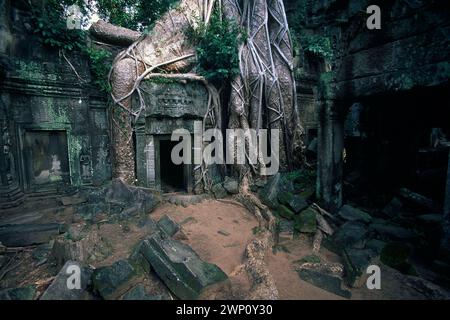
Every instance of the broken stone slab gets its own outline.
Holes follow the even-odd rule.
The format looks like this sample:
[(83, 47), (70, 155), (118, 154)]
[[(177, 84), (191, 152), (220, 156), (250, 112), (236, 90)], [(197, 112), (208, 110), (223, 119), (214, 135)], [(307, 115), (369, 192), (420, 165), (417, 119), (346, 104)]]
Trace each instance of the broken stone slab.
[(365, 223), (369, 223), (372, 221), (372, 217), (366, 212), (348, 205), (343, 205), (337, 214), (343, 219), (347, 221), (360, 221)]
[(163, 293), (164, 294), (154, 295), (148, 295), (146, 291), (144, 286), (141, 284), (139, 284), (124, 295), (121, 300), (131, 300), (135, 301), (150, 300), (170, 300), (169, 296)]
[(389, 239), (400, 240), (404, 241), (411, 240), (417, 238), (417, 235), (413, 232), (405, 228), (398, 226), (390, 224), (372, 223), (370, 226), (371, 229), (376, 231), (383, 239)]
[(105, 198), (106, 202), (118, 202), (126, 204), (127, 203), (132, 203), (134, 199), (133, 191), (132, 190), (130, 186), (129, 186), (120, 179), (115, 179), (107, 189)]
[(350, 247), (358, 248), (362, 249), (364, 247), (367, 235), (368, 235), (369, 231), (366, 225), (361, 222), (350, 221), (343, 224), (335, 233), (333, 237), (334, 243), (338, 251), (340, 251), (346, 248), (352, 248)]
[(72, 196), (68, 197), (62, 197), (60, 198), (60, 202), (65, 206), (79, 205), (80, 204), (88, 202), (86, 201), (88, 200), (84, 197), (76, 196)]
[(268, 179), (266, 184), (259, 192), (259, 196), (261, 200), (264, 204), (268, 206), (272, 209), (276, 209), (279, 205), (278, 196), (281, 192), (292, 192), (294, 190), (292, 181), (283, 181), (281, 174), (277, 172), (277, 174)]
[(150, 235), (154, 233), (159, 231), (159, 228), (157, 222), (154, 220), (148, 217), (144, 217), (146, 218), (140, 220), (138, 224), (138, 227), (142, 229), (143, 229), (146, 234), (146, 235)]
[(92, 277), (94, 290), (105, 300), (113, 300), (118, 298), (133, 285), (132, 281), (135, 276), (135, 270), (129, 262), (125, 260), (119, 260), (110, 266), (104, 267), (99, 268), (95, 270)]
[(343, 256), (344, 266), (346, 274), (346, 281), (348, 285), (355, 288), (359, 288), (364, 285), (366, 281), (368, 276), (367, 271), (368, 266), (371, 265), (377, 256), (375, 252), (370, 249), (358, 249), (348, 248), (343, 251)]
[(151, 267), (149, 263), (145, 258), (142, 253), (142, 249), (143, 241), (140, 241), (134, 248), (128, 259), (128, 260), (135, 270), (135, 271), (138, 275), (140, 273), (147, 274), (151, 272)]
[(36, 293), (36, 289), (35, 286), (32, 285), (28, 286), (15, 288), (11, 288), (0, 290), (0, 300), (34, 300), (34, 297)]
[(382, 212), (388, 216), (393, 217), (398, 216), (401, 211), (403, 207), (403, 203), (396, 197), (395, 197), (383, 208)]
[(73, 241), (69, 239), (61, 238), (55, 240), (53, 244), (49, 259), (54, 264), (55, 264), (61, 268), (67, 261), (78, 261), (86, 264), (94, 261), (103, 260), (111, 254), (111, 247), (107, 240), (100, 236), (96, 230), (92, 230), (84, 237), (78, 241)]
[(237, 180), (233, 178), (229, 177), (225, 177), (225, 179), (223, 185), (224, 188), (228, 193), (233, 194), (238, 194), (239, 192), (239, 184)]
[(107, 189), (105, 194), (105, 198), (106, 202), (119, 205), (123, 207), (127, 207), (131, 204), (132, 206), (136, 206), (140, 212), (144, 211), (149, 212), (153, 210), (159, 203), (160, 199), (150, 192), (150, 190), (134, 186), (130, 186), (125, 183), (120, 179), (115, 179)]
[(442, 223), (443, 219), (443, 218), (442, 214), (427, 214), (423, 215), (417, 216), (417, 220), (426, 224), (432, 224), (439, 225)]
[(438, 207), (434, 201), (420, 194), (414, 192), (406, 188), (402, 188), (399, 190), (399, 194), (404, 200), (409, 202), (409, 204), (417, 206), (419, 208), (425, 209), (433, 211), (439, 211)]
[(316, 264), (321, 263), (321, 258), (318, 256), (313, 254), (311, 255), (307, 255), (300, 259), (301, 260), (296, 261), (297, 263), (302, 264), (307, 263), (311, 263)]
[(347, 290), (342, 289), (342, 281), (339, 277), (331, 276), (331, 275), (312, 270), (306, 269), (298, 270), (299, 277), (303, 280), (315, 286), (324, 290), (345, 298), (350, 299), (351, 297), (351, 292)]
[(159, 235), (153, 235), (144, 241), (141, 249), (144, 256), (161, 279), (167, 286), (178, 298), (190, 300), (197, 299), (205, 292), (212, 287), (225, 281), (228, 277), (218, 266), (202, 261), (195, 251), (185, 244), (170, 238), (164, 239)]
[(211, 189), (211, 190), (214, 195), (216, 199), (221, 199), (227, 197), (228, 194), (224, 187), (223, 188), (222, 184), (218, 183), (219, 184), (215, 184)]
[(295, 215), (294, 222), (295, 220), (294, 228), (298, 231), (302, 233), (314, 233), (317, 231), (317, 227), (316, 212), (312, 207), (310, 207), (300, 212), (300, 214), (296, 216)]
[(174, 236), (179, 230), (180, 232), (180, 225), (167, 215), (164, 215), (157, 223), (159, 227), (164, 233), (170, 237)]
[(10, 225), (0, 226), (0, 240), (5, 246), (10, 247), (20, 247), (40, 244), (47, 243), (52, 239), (60, 234), (65, 232), (65, 224), (51, 223), (49, 224), (30, 224)]
[[(62, 268), (54, 280), (40, 298), (40, 300), (93, 300), (93, 295), (89, 290), (92, 283), (91, 279), (93, 272), (93, 270), (87, 267), (83, 266), (79, 263), (75, 261), (68, 261)], [(80, 277), (79, 288), (68, 287), (77, 285), (75, 278), (72, 277), (79, 273)]]
[(405, 275), (397, 273), (395, 276), (400, 278), (401, 283), (409, 287), (414, 289), (416, 291), (421, 293), (426, 299), (431, 300), (450, 300), (450, 292), (447, 290), (438, 286), (435, 284), (427, 280), (417, 276)]

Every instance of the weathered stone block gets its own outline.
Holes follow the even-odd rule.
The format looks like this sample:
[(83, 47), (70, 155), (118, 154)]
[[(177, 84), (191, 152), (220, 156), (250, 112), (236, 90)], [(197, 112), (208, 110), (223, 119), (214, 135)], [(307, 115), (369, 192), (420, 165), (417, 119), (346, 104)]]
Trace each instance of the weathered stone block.
[(83, 197), (76, 196), (73, 196), (69, 197), (61, 197), (60, 200), (62, 204), (62, 205), (67, 206), (76, 205), (81, 204), (87, 202), (87, 199)]
[(343, 258), (346, 275), (346, 281), (349, 286), (359, 288), (364, 284), (367, 279), (368, 275), (366, 272), (368, 267), (376, 257), (376, 253), (369, 249), (356, 249), (348, 248), (343, 251)]
[(295, 216), (295, 229), (300, 232), (305, 233), (315, 233), (317, 229), (316, 212), (314, 209), (310, 208), (307, 209), (302, 211), (299, 215)]
[(223, 186), (228, 193), (233, 194), (238, 194), (239, 192), (239, 184), (237, 180), (229, 177), (225, 177), (225, 182), (224, 180)]
[(161, 230), (170, 237), (174, 236), (180, 229), (180, 225), (176, 222), (170, 217), (166, 215), (165, 215), (158, 221), (158, 225)]
[(142, 248), (142, 252), (144, 256), (161, 279), (175, 295), (181, 299), (196, 299), (210, 287), (219, 283), (227, 279), (227, 275), (216, 265), (202, 261), (198, 255), (187, 245), (172, 239), (163, 239), (160, 235), (155, 235), (144, 241)]
[(295, 216), (294, 212), (290, 210), (290, 209), (283, 205), (280, 205), (278, 208), (277, 213), (282, 217), (288, 219), (293, 219)]
[(294, 213), (298, 213), (305, 209), (308, 205), (308, 204), (305, 199), (301, 196), (292, 194), (291, 192), (283, 192), (279, 193), (277, 198), (279, 202), (280, 203), (285, 205), (292, 209)]
[(0, 300), (33, 300), (36, 292), (36, 288), (33, 286), (27, 286), (25, 287), (15, 288), (11, 288), (0, 290)]
[[(73, 261), (68, 261), (63, 267), (58, 274), (54, 280), (43, 294), (39, 300), (89, 300), (93, 299), (93, 295), (88, 291), (91, 285), (91, 277), (93, 272), (90, 268), (84, 267), (77, 262)], [(80, 289), (69, 289), (67, 285), (69, 278), (74, 272), (69, 268), (74, 266), (77, 267), (81, 271), (80, 278)]]
[(383, 238), (385, 239), (404, 240), (402, 241), (415, 239), (417, 236), (415, 233), (405, 228), (391, 224), (373, 223), (370, 226), (370, 228), (376, 231)]
[(372, 217), (368, 213), (361, 210), (353, 207), (349, 205), (345, 205), (339, 210), (338, 214), (341, 218), (347, 221), (360, 221), (365, 223), (369, 223), (372, 221)]
[(117, 298), (123, 293), (122, 291), (126, 290), (128, 285), (135, 275), (135, 270), (129, 262), (124, 260), (116, 261), (113, 265), (106, 267), (102, 267), (95, 270), (93, 276), (93, 282), (94, 288), (100, 295), (100, 296), (106, 300), (112, 300)]
[(306, 269), (302, 269), (298, 271), (298, 272), (301, 279), (315, 286), (332, 293), (343, 297), (349, 299), (351, 298), (351, 292), (347, 290), (342, 289), (342, 280), (339, 278), (328, 274)]
[(277, 197), (280, 190), (279, 186), (281, 182), (281, 175), (279, 174), (274, 175), (276, 176), (271, 177), (264, 187), (260, 190), (259, 195), (263, 203), (273, 209), (277, 208), (279, 204)]
[(220, 199), (224, 198), (228, 195), (227, 192), (220, 182), (219, 184), (214, 185), (211, 189), (216, 199)]
[(10, 225), (0, 226), (0, 240), (5, 246), (10, 247), (16, 247), (27, 246), (46, 243), (50, 241), (53, 238), (64, 232), (65, 227), (66, 226), (62, 224), (53, 223), (49, 224), (30, 224)]
[(334, 235), (333, 239), (336, 246), (339, 251), (348, 248), (354, 247), (359, 248), (363, 248), (365, 243), (366, 238), (368, 234), (368, 229), (363, 223), (359, 222), (354, 222), (350, 221), (345, 223), (338, 229)]

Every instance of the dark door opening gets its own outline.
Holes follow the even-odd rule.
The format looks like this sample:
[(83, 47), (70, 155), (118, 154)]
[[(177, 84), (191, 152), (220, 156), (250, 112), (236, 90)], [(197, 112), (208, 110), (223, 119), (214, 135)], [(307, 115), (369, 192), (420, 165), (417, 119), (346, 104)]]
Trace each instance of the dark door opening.
[(161, 187), (162, 191), (169, 192), (186, 191), (186, 187), (184, 181), (184, 165), (182, 164), (178, 165), (174, 164), (171, 158), (171, 153), (174, 146), (178, 144), (178, 141), (164, 140), (160, 140), (160, 165)]
[[(419, 89), (393, 94), (372, 97), (366, 101), (362, 101), (362, 106), (358, 112), (359, 124), (353, 128), (356, 134), (349, 134), (347, 129), (345, 138), (346, 158), (344, 169), (344, 175), (346, 182), (344, 186), (344, 197), (361, 197), (361, 203), (367, 203), (367, 196), (372, 200), (379, 200), (380, 204), (391, 198), (393, 193), (400, 188), (404, 187), (428, 197), (442, 205), (444, 200), (450, 137), (450, 111), (445, 103), (449, 98), (449, 85), (445, 86)], [(349, 113), (350, 118), (352, 114), (352, 108)]]

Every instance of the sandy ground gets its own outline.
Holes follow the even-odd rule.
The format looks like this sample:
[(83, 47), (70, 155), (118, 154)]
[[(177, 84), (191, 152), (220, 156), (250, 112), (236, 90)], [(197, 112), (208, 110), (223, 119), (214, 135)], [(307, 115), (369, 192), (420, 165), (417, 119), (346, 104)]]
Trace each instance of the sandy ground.
[[(240, 204), (227, 201), (205, 200), (200, 203), (185, 207), (167, 203), (161, 205), (148, 215), (155, 220), (159, 220), (163, 215), (168, 215), (181, 225), (181, 232), (177, 234), (176, 238), (190, 245), (199, 255), (204, 260), (217, 265), (230, 277), (231, 291), (220, 298), (231, 298), (236, 299), (245, 298), (251, 285), (246, 273), (242, 268), (246, 246), (255, 237), (254, 233), (258, 224), (256, 218)], [(334, 299), (339, 300), (343, 298), (314, 286), (300, 279), (296, 269), (300, 259), (312, 253), (312, 238), (301, 234), (298, 238), (282, 238), (279, 243), (283, 250), (270, 250), (266, 256), (266, 263), (278, 289), (280, 299), (320, 299), (327, 300)], [(137, 226), (136, 220), (119, 223), (104, 222), (87, 226), (89, 233), (95, 232), (102, 243), (110, 248), (110, 253), (105, 259), (92, 262), (93, 267), (107, 266), (119, 260), (128, 258), (136, 244), (146, 237), (145, 231)], [(353, 299), (425, 299), (424, 295), (402, 282), (404, 278), (396, 271), (380, 264), (382, 272), (382, 290), (369, 290), (365, 288), (356, 289), (344, 288), (351, 291)], [(8, 276), (0, 281), (0, 288), (20, 286), (30, 284), (36, 284), (43, 289), (52, 281), (52, 274), (44, 265), (36, 266), (36, 262), (31, 258), (31, 250), (20, 253), (14, 257), (17, 267), (8, 272)], [(36, 223), (55, 222), (66, 222), (81, 229), (87, 227), (84, 221), (73, 221), (73, 208), (68, 207), (57, 211), (51, 210), (42, 214), (21, 215), (21, 219), (29, 220)], [(152, 274), (141, 280), (151, 294), (157, 294), (162, 291), (168, 293), (156, 275)], [(342, 262), (339, 256), (323, 248), (318, 254), (323, 262)], [(17, 219), (11, 215), (8, 219)]]
[(168, 204), (162, 205), (149, 215), (156, 220), (167, 214), (181, 225), (183, 236), (179, 239), (191, 246), (199, 255), (204, 260), (217, 265), (228, 275), (231, 281), (233, 289), (233, 297), (238, 298), (242, 298), (249, 289), (250, 284), (245, 272), (239, 272), (244, 260), (244, 256), (246, 245), (254, 238), (253, 229), (259, 225), (256, 218), (250, 214), (247, 210), (238, 204), (226, 203), (210, 200), (205, 200), (203, 202), (185, 207)]

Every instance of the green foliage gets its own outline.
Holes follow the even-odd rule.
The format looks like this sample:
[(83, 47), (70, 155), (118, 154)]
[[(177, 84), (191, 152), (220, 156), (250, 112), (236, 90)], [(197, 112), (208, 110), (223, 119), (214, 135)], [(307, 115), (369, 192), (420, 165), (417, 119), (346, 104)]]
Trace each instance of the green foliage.
[(222, 17), (217, 10), (212, 15), (207, 27), (204, 23), (200, 23), (196, 29), (191, 28), (187, 30), (187, 34), (192, 43), (196, 46), (199, 73), (212, 82), (220, 83), (229, 80), (239, 73), (239, 46), (245, 41), (246, 36), (242, 29), (237, 24)]
[(174, 5), (180, 1), (177, 0), (97, 0), (97, 6), (99, 15), (103, 18), (116, 25), (135, 30), (144, 31), (150, 29), (154, 22), (166, 12)]
[(330, 38), (322, 36), (316, 35), (306, 35), (301, 38), (303, 50), (306, 52), (309, 52), (328, 60), (333, 58), (333, 52)]
[(110, 68), (109, 60), (110, 62), (111, 54), (109, 51), (102, 49), (97, 49), (88, 47), (83, 51), (89, 56), (90, 64), (90, 68), (91, 72), (94, 77), (94, 81), (99, 87), (102, 91), (107, 92), (111, 92), (111, 88), (110, 84), (108, 80), (108, 76)]
[(66, 51), (70, 51), (81, 48), (84, 42), (83, 39), (83, 31), (74, 29), (74, 30), (67, 29), (66, 21), (64, 18), (65, 9), (68, 5), (77, 3), (77, 1), (69, 1), (47, 0), (43, 6), (36, 7), (32, 7), (32, 20), (34, 29), (34, 33), (40, 36), (45, 44), (55, 48), (62, 49)]

